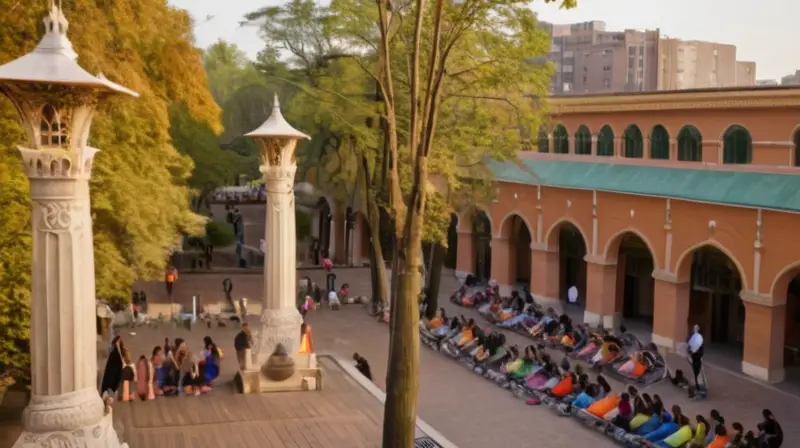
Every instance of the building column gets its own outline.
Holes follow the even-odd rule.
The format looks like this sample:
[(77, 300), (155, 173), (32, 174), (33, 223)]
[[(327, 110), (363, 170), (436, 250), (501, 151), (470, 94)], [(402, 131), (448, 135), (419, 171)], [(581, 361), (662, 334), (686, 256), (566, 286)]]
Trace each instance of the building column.
[(591, 155), (597, 155), (597, 143), (598, 139), (596, 135), (592, 135), (590, 142)]
[(458, 251), (456, 255), (456, 268), (455, 273), (456, 277), (463, 281), (469, 274), (474, 274), (475, 256), (475, 246), (472, 232), (468, 231), (459, 230), (457, 234), (458, 242)]
[(535, 243), (531, 245), (531, 259), (530, 292), (538, 303), (543, 306), (549, 306), (553, 307), (561, 305), (559, 294), (559, 285), (560, 263), (558, 250), (547, 248), (540, 244)]
[[(23, 415), (24, 434), (14, 447), (45, 446), (52, 440), (63, 441), (69, 446), (87, 443), (87, 439), (77, 433), (97, 431), (91, 435), (105, 446), (116, 447), (120, 445), (97, 389), (97, 365), (95, 316), (96, 312), (94, 256), (89, 189), (91, 162), (96, 150), (83, 147), (83, 152), (89, 154), (86, 172), (81, 167), (38, 171), (35, 164), (25, 164), (30, 183), (32, 210), (32, 242), (33, 250), (31, 288), (31, 400)], [(45, 151), (22, 150), (24, 160), (46, 160)]]
[[(283, 344), (289, 354), (297, 353), (300, 343), (300, 327), (303, 320), (298, 310), (296, 300), (297, 289), (296, 268), (296, 234), (293, 186), (295, 173), (297, 168), (294, 162), (284, 164), (280, 162), (276, 164), (262, 164), (260, 169), (264, 176), (267, 198), (265, 234), (264, 239), (269, 250), (264, 254), (264, 290), (262, 301), (261, 327), (256, 344), (256, 368), (264, 365), (279, 343)], [(296, 145), (295, 141), (284, 145)], [(269, 160), (267, 156), (261, 160)], [(286, 152), (285, 148), (280, 152)]]
[(359, 213), (355, 215), (355, 225), (351, 235), (352, 243), (351, 264), (356, 266), (361, 264), (362, 262), (361, 258), (362, 250), (363, 233), (365, 232), (365, 228), (363, 216)]
[(653, 273), (654, 283), (654, 313), (652, 341), (659, 347), (670, 351), (685, 343), (689, 335), (688, 325), (690, 298), (690, 281), (679, 281), (674, 274), (661, 270)]
[(499, 287), (501, 297), (505, 297), (510, 296), (513, 286), (512, 286), (514, 279), (511, 279), (511, 266), (514, 266), (514, 261), (512, 258), (514, 254), (510, 247), (510, 240), (507, 238), (495, 237), (492, 239), (491, 252), (491, 278), (496, 281)]
[(742, 371), (747, 375), (766, 382), (775, 383), (781, 382), (785, 379), (784, 360), (784, 350), (786, 315), (786, 305), (784, 301), (775, 303), (771, 296), (743, 290), (741, 297), (746, 308), (744, 343), (744, 354), (742, 364)]
[(623, 139), (615, 136), (614, 141), (614, 156), (617, 157), (623, 157), (624, 155)]
[(575, 154), (575, 139), (573, 136), (569, 136), (571, 137), (568, 137), (568, 154)]
[(341, 208), (337, 206), (335, 211), (332, 211), (331, 231), (331, 260), (337, 264), (346, 264), (347, 260), (346, 259), (347, 252), (345, 247), (346, 243), (346, 230), (345, 215)]
[(677, 161), (678, 159), (677, 148), (677, 144), (678, 144), (676, 139), (670, 139), (669, 142), (669, 160), (672, 161)]
[(617, 307), (616, 293), (617, 289), (617, 263), (610, 264), (598, 257), (585, 256), (587, 271), (586, 292), (586, 308), (584, 312), (584, 322), (592, 325), (602, 323), (603, 327), (615, 329), (621, 322), (621, 308)]

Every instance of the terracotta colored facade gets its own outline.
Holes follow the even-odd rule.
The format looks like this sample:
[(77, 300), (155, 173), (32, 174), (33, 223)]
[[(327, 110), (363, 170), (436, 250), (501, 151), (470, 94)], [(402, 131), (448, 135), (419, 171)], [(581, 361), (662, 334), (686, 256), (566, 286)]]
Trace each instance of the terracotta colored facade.
[[(607, 325), (616, 325), (624, 314), (646, 315), (653, 321), (652, 341), (671, 349), (687, 340), (691, 324), (699, 323), (709, 343), (716, 339), (743, 346), (742, 372), (765, 381), (778, 382), (784, 379), (784, 360), (789, 363), (798, 345), (797, 300), (789, 285), (800, 272), (800, 243), (794, 233), (800, 226), (799, 211), (705, 203), (676, 198), (499, 181), (495, 202), (464, 212), (459, 216), (457, 271), (461, 276), (475, 272), (488, 263), (491, 277), (507, 291), (514, 285), (529, 282), (531, 292), (542, 302), (563, 302), (569, 284), (578, 284), (587, 322), (603, 321)], [(522, 153), (521, 159), (673, 167), (689, 170), (768, 173), (774, 177), (799, 174), (797, 144), (800, 140), (800, 89), (754, 89), (746, 90), (666, 92), (648, 94), (583, 96), (551, 100), (551, 123), (541, 135), (540, 152)], [(702, 134), (702, 155), (695, 151), (693, 161), (685, 160), (693, 148), (680, 131), (689, 124)], [(475, 224), (479, 217), (490, 222), (490, 258), (478, 253), (483, 244)], [(597, 155), (603, 126), (613, 129), (613, 154)], [(661, 158), (653, 158), (653, 130), (658, 125), (668, 132), (668, 142), (660, 131)], [(624, 135), (633, 124), (641, 131), (642, 143)], [(733, 125), (739, 130), (738, 144), (726, 135)], [(589, 142), (577, 133), (583, 125), (591, 134)], [(554, 135), (557, 126), (566, 128), (567, 143), (556, 141), (564, 138), (564, 130)], [(741, 146), (739, 156), (727, 154), (735, 144)], [(630, 301), (641, 302), (625, 308)]]

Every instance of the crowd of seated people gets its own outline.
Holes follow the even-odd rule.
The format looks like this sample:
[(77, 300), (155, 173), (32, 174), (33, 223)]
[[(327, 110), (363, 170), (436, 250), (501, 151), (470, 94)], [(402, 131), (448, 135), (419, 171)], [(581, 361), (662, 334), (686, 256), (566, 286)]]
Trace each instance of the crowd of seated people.
[(640, 378), (664, 361), (657, 359), (657, 349), (652, 345), (645, 347), (633, 345), (627, 340), (624, 326), (617, 332), (603, 328), (593, 329), (586, 325), (573, 325), (569, 317), (549, 309), (543, 312), (515, 294), (505, 299), (496, 296), (479, 308), (480, 313), (499, 326), (513, 320), (529, 334), (539, 340), (538, 345), (529, 345), (523, 348), (515, 345), (505, 346), (506, 339), (502, 333), (484, 331), (471, 319), (461, 316), (449, 319), (441, 308), (434, 319), (421, 323), (421, 330), (447, 347), (449, 355), (463, 361), (478, 374), (513, 392), (516, 396), (525, 398), (528, 405), (546, 405), (566, 416), (572, 416), (593, 423), (624, 445), (633, 447), (684, 448), (779, 448), (784, 441), (781, 427), (770, 410), (763, 410), (763, 420), (754, 431), (747, 431), (739, 421), (727, 426), (719, 411), (713, 410), (709, 416), (698, 415), (693, 419), (686, 416), (679, 405), (666, 406), (658, 395), (642, 393), (633, 385), (622, 391), (614, 391), (604, 376), (598, 373), (592, 381), (579, 365), (572, 366), (567, 356), (557, 363), (545, 350), (547, 345), (563, 347), (570, 357), (587, 362), (590, 366), (607, 365), (609, 370), (629, 378)]
[(163, 347), (159, 346), (154, 347), (149, 358), (143, 355), (134, 363), (130, 351), (125, 345), (121, 337), (117, 335), (112, 342), (101, 385), (101, 391), (105, 396), (118, 397), (121, 401), (152, 400), (159, 396), (193, 395), (197, 396), (212, 390), (214, 381), (219, 375), (223, 353), (209, 336), (205, 337), (203, 348), (198, 356), (192, 354), (187, 343), (183, 339), (177, 338), (172, 345), (167, 338)]

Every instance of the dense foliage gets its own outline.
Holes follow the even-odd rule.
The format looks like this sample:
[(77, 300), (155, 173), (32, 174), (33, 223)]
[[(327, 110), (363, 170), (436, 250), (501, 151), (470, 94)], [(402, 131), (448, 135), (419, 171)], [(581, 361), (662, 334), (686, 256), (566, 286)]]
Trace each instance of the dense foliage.
[[(89, 144), (102, 150), (96, 158), (92, 183), (92, 204), (94, 220), (97, 296), (110, 299), (127, 298), (134, 279), (161, 278), (168, 253), (178, 243), (181, 233), (202, 234), (205, 219), (194, 214), (190, 208), (192, 160), (177, 151), (170, 137), (170, 104), (182, 104), (184, 117), (204, 124), (213, 133), (221, 132), (220, 110), (209, 93), (200, 52), (194, 47), (191, 21), (188, 15), (169, 6), (166, 0), (143, 0), (135, 2), (99, 2), (92, 0), (62, 0), (65, 13), (71, 21), (69, 35), (78, 54), (80, 64), (92, 73), (100, 73), (140, 93), (140, 99), (114, 98), (101, 108), (94, 121)], [(28, 353), (23, 344), (28, 337), (30, 293), (30, 247), (28, 183), (23, 174), (15, 147), (24, 140), (9, 101), (0, 100), (0, 263), (0, 359), (12, 365), (26, 366)], [(48, 2), (21, 2), (14, 0), (0, 0), (0, 63), (4, 63), (33, 50), (43, 32), (42, 21)]]

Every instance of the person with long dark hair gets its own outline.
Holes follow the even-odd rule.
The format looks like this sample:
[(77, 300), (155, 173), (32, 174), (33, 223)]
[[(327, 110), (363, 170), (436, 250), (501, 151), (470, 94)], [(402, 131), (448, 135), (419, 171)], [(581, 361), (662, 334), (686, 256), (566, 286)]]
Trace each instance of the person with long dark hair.
[(124, 366), (123, 361), (122, 354), (125, 347), (123, 342), (120, 336), (116, 336), (112, 342), (112, 346), (106, 364), (101, 385), (101, 393), (110, 392), (112, 396), (117, 393), (122, 380), (122, 370)]

